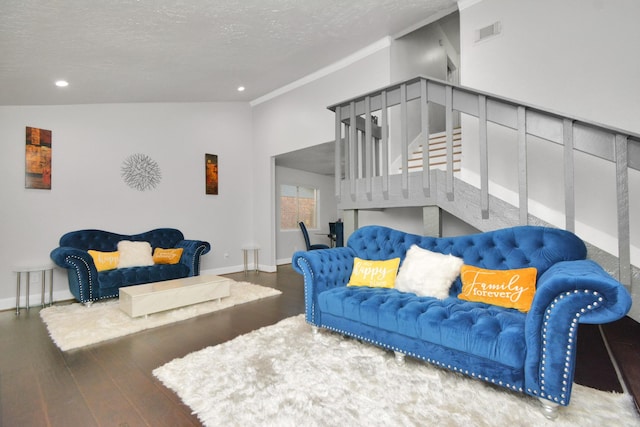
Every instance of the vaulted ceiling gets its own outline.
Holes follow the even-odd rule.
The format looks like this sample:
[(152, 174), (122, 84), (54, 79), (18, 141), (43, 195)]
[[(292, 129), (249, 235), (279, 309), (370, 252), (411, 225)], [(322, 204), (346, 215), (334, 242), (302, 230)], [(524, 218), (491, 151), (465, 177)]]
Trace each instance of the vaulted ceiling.
[[(455, 6), (454, 0), (105, 0), (13, 0), (3, 2), (0, 11), (0, 105), (26, 105), (151, 102), (250, 101), (301, 78), (389, 35), (393, 36)], [(60, 79), (68, 80), (69, 87), (59, 89), (53, 83)], [(245, 86), (245, 92), (237, 92), (238, 86)]]

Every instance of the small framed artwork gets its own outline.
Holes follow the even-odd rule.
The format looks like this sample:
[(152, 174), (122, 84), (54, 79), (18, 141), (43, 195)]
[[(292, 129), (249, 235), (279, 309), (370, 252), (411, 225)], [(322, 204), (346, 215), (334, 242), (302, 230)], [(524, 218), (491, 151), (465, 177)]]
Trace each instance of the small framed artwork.
[(205, 158), (206, 192), (207, 195), (218, 195), (218, 156), (211, 154), (205, 154)]
[(26, 127), (25, 168), (25, 188), (32, 189), (51, 189), (51, 172), (52, 131), (48, 130), (30, 127)]

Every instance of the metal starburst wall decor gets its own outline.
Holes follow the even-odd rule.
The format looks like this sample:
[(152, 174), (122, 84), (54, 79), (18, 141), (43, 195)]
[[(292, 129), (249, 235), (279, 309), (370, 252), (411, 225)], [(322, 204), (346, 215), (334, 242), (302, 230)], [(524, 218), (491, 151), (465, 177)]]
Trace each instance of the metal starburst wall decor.
[(121, 175), (125, 183), (132, 188), (141, 191), (152, 190), (158, 185), (161, 179), (161, 171), (156, 161), (144, 154), (137, 153), (129, 156), (123, 161), (121, 169)]

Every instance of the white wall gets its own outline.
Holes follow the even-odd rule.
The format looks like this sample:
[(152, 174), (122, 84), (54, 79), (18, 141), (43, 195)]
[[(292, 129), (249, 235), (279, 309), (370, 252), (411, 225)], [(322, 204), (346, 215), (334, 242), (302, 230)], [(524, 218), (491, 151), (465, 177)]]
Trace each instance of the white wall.
[[(462, 83), (468, 86), (624, 129), (640, 133), (638, 114), (640, 107), (640, 56), (636, 54), (640, 41), (637, 25), (640, 14), (640, 2), (633, 0), (606, 1), (602, 0), (484, 0), (461, 10), (461, 43)], [(474, 30), (501, 20), (502, 34), (474, 45)]]
[(261, 104), (253, 107), (253, 134), (254, 144), (253, 167), (253, 183), (255, 199), (256, 213), (253, 218), (256, 239), (262, 248), (261, 253), (261, 260), (275, 269), (276, 261), (275, 241), (276, 243), (275, 192), (275, 166), (272, 156), (334, 140), (334, 114), (325, 107), (341, 101), (389, 84), (389, 50), (388, 46), (363, 58), (352, 64)]
[[(408, 208), (394, 208), (368, 211), (364, 210), (358, 211), (358, 227), (362, 227), (368, 225), (379, 225), (388, 227), (409, 233), (419, 235), (425, 235), (423, 220), (423, 209), (420, 207), (412, 207)], [(450, 237), (478, 233), (479, 231), (470, 225), (455, 217), (445, 211), (441, 211), (441, 232), (443, 237)]]
[[(181, 104), (120, 104), (53, 106), (0, 107), (0, 142), (3, 154), (0, 158), (0, 235), (4, 236), (0, 250), (0, 309), (15, 306), (15, 274), (11, 273), (14, 265), (47, 262), (61, 235), (69, 231), (87, 228), (97, 228), (124, 234), (143, 232), (158, 227), (176, 227), (188, 238), (206, 240), (212, 244), (212, 251), (202, 258), (202, 269), (218, 273), (241, 270), (242, 261), (241, 245), (253, 237), (252, 174), (248, 153), (251, 149), (251, 109), (247, 103), (185, 103)], [(52, 130), (52, 190), (24, 189), (25, 132), (26, 125)], [(126, 187), (120, 176), (120, 168), (123, 160), (132, 153), (144, 153), (156, 161), (162, 171), (162, 180), (155, 190), (142, 192)], [(204, 195), (204, 153), (219, 155), (219, 195)], [(54, 279), (55, 300), (70, 298), (64, 269), (56, 269)], [(40, 281), (31, 285), (32, 303), (39, 302)]]
[(422, 212), (422, 208), (416, 207), (417, 208), (396, 208), (377, 210), (362, 210), (358, 211), (358, 227), (370, 225), (378, 225), (387, 227), (413, 234), (420, 235), (424, 235), (424, 230)]
[(319, 243), (329, 245), (331, 241), (326, 237), (329, 233), (329, 222), (334, 222), (338, 219), (337, 212), (337, 205), (334, 193), (335, 182), (333, 177), (282, 167), (276, 167), (276, 201), (275, 205), (276, 211), (276, 251), (277, 265), (291, 263), (292, 256), (295, 251), (307, 249), (300, 229), (290, 230), (281, 230), (279, 226), (279, 217), (280, 207), (279, 202), (280, 198), (279, 189), (282, 184), (304, 186), (317, 189), (319, 194), (318, 207), (318, 228), (312, 230), (307, 223), (311, 244)]
[[(640, 56), (634, 53), (640, 44), (636, 22), (640, 14), (640, 2), (633, 0), (604, 1), (598, 0), (520, 0), (484, 0), (480, 2), (463, 2), (460, 13), (461, 25), (461, 81), (463, 85), (640, 134)], [(585, 239), (612, 253), (617, 254), (617, 234), (615, 188), (615, 166), (580, 154), (576, 159), (575, 181), (577, 232)], [(564, 196), (562, 188), (561, 147), (532, 142), (529, 147), (530, 206), (532, 213), (556, 225), (564, 226)], [(515, 134), (496, 128), (489, 128), (490, 137), (495, 136), (489, 147), (492, 154), (489, 161), (491, 188), (502, 192), (505, 197), (516, 197), (514, 191), (517, 185)], [(464, 122), (463, 174), (471, 183), (477, 178), (478, 164), (471, 160), (478, 149), (473, 144), (476, 126), (472, 118)], [(640, 222), (632, 220), (640, 214), (640, 199), (632, 197), (640, 188), (640, 177), (633, 171), (630, 175), (631, 239), (635, 247), (640, 246)], [(498, 21), (502, 23), (502, 34), (475, 44), (475, 31)], [(631, 249), (635, 263), (640, 262), (640, 254), (637, 249)]]

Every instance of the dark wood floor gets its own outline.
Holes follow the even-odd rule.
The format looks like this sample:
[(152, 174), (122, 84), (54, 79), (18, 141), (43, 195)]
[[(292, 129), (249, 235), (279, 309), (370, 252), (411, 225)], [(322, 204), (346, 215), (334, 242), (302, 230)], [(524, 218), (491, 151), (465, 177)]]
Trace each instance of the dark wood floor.
[[(192, 319), (72, 351), (62, 352), (52, 343), (36, 307), (16, 317), (13, 310), (0, 312), (0, 426), (196, 426), (200, 424), (176, 395), (158, 382), (151, 371), (173, 359), (212, 345), (218, 344), (261, 327), (273, 324), (284, 318), (302, 313), (304, 309), (302, 278), (288, 266), (281, 266), (276, 273), (251, 273), (246, 277), (242, 273), (226, 275), (236, 280), (245, 280), (280, 289), (283, 295), (249, 303)], [(622, 391), (614, 369), (609, 361), (598, 326), (580, 325), (576, 382), (603, 390)], [(626, 318), (622, 323), (605, 328), (614, 343), (612, 350), (624, 360), (635, 365), (623, 371), (640, 394), (640, 367), (637, 323)]]

